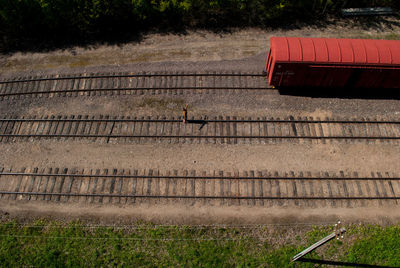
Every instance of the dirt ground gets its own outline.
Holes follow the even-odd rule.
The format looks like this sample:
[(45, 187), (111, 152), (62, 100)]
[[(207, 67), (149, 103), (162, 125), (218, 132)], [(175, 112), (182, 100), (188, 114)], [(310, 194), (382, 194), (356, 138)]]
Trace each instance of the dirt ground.
[(1, 205), (0, 218), (16, 218), (22, 221), (38, 218), (57, 219), (67, 221), (78, 219), (90, 223), (120, 225), (130, 224), (140, 221), (148, 221), (153, 223), (166, 225), (173, 224), (196, 225), (250, 225), (281, 224), (294, 225), (311, 224), (318, 225), (334, 223), (339, 219), (346, 224), (355, 223), (372, 223), (385, 225), (397, 223), (400, 219), (400, 214), (398, 210), (393, 208), (373, 208), (369, 207), (361, 208), (323, 208), (315, 209), (244, 207), (231, 206), (227, 207), (210, 206), (154, 205), (143, 205), (132, 207), (77, 205), (62, 206), (45, 202), (20, 204), (10, 202)]
[(292, 171), (297, 172), (336, 172), (343, 171), (348, 172), (357, 171), (360, 176), (369, 176), (371, 172), (387, 172), (400, 174), (400, 168), (398, 164), (400, 160), (400, 146), (388, 144), (307, 144), (293, 144), (286, 142), (279, 144), (241, 144), (235, 145), (215, 144), (105, 144), (77, 141), (62, 142), (52, 141), (38, 141), (29, 143), (2, 144), (0, 155), (2, 165), (15, 168), (30, 167), (51, 167), (70, 168), (74, 167), (87, 169), (98, 168), (138, 169), (143, 170), (151, 169), (168, 170), (196, 170), (199, 174), (203, 171), (216, 171), (221, 170), (225, 172), (259, 170), (286, 172)]
[[(77, 97), (43, 98), (29, 98), (7, 102), (3, 102), (0, 108), (0, 114), (5, 115), (34, 116), (53, 115), (90, 115), (159, 116), (173, 117), (181, 116), (181, 110), (185, 103), (189, 104), (188, 115), (196, 117), (232, 116), (243, 117), (279, 117), (284, 118), (289, 116), (321, 118), (332, 117), (347, 117), (391, 119), (396, 120), (400, 114), (399, 96), (395, 98), (372, 99), (360, 97), (356, 98), (322, 98), (306, 96), (298, 96), (282, 95), (275, 91), (273, 94), (267, 92), (263, 93), (238, 93), (226, 95), (202, 94), (167, 95), (121, 96)], [(377, 94), (378, 98), (386, 96)]]
[(260, 29), (233, 29), (217, 33), (200, 30), (177, 34), (147, 34), (140, 41), (116, 45), (95, 44), (87, 47), (76, 47), (48, 52), (19, 52), (0, 56), (0, 73), (21, 72), (26, 72), (42, 70), (56, 70), (68, 68), (79, 69), (96, 66), (113, 66), (115, 71), (126, 65), (147, 62), (159, 62), (172, 61), (176, 62), (187, 61), (193, 62), (206, 61), (219, 61), (240, 59), (252, 57), (263, 57), (269, 46), (269, 37), (274, 36), (328, 37), (345, 38), (374, 38), (399, 39), (400, 20), (394, 17), (382, 17), (378, 19), (359, 18), (338, 20), (333, 19), (321, 22), (321, 24), (308, 26), (292, 25), (291, 29), (264, 30)]
[[(169, 170), (176, 169), (194, 169), (200, 171), (222, 170), (226, 171), (265, 170), (284, 172), (295, 171), (328, 172), (357, 171), (361, 175), (379, 171), (400, 174), (398, 145), (381, 143), (361, 144), (292, 144), (288, 142), (275, 144), (205, 145), (184, 144), (170, 145), (161, 143), (143, 144), (105, 144), (82, 141), (60, 141), (43, 140), (32, 142), (0, 143), (0, 167), (33, 167), (124, 168)], [(269, 37), (276, 35), (319, 37), (354, 37), (399, 39), (400, 22), (388, 16), (379, 23), (366, 24), (344, 21), (321, 26), (295, 27), (289, 30), (275, 30), (271, 31), (256, 29), (234, 30), (228, 33), (214, 33), (203, 31), (196, 31), (178, 35), (149, 34), (139, 42), (117, 46), (97, 45), (45, 52), (16, 53), (0, 56), (0, 77), (23, 76), (46, 74), (67, 73), (163, 71), (194, 71), (201, 72), (205, 70), (244, 71), (263, 72)], [(367, 98), (363, 95), (349, 98), (286, 95), (276, 92), (272, 94), (249, 94), (215, 95), (146, 96), (39, 98), (30, 98), (0, 102), (0, 111), (2, 115), (10, 114), (23, 116), (32, 115), (64, 114), (154, 115), (179, 115), (182, 103), (190, 103), (191, 116), (218, 115), (264, 117), (310, 116), (317, 117), (373, 117), (397, 119), (400, 112), (399, 97), (378, 95)], [(354, 209), (305, 209), (300, 211), (296, 208), (284, 209), (231, 207), (227, 208), (211, 207), (92, 207), (51, 204), (12, 203), (2, 202), (1, 211), (15, 217), (41, 217), (103, 219), (114, 222), (142, 219), (163, 223), (188, 223), (192, 224), (209, 223), (252, 223), (312, 221), (317, 222), (341, 218), (353, 222), (364, 220), (381, 223), (398, 221), (400, 215), (392, 208), (373, 207)], [(168, 104), (164, 106), (142, 104), (149, 103), (149, 97), (151, 103), (166, 99)]]

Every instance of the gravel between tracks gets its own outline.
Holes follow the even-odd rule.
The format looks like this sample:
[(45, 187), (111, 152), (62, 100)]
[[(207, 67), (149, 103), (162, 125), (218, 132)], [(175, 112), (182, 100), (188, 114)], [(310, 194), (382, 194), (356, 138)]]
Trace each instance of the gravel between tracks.
[(93, 168), (126, 168), (172, 170), (193, 169), (199, 171), (206, 171), (221, 170), (226, 171), (263, 170), (288, 172), (293, 171), (297, 172), (306, 171), (318, 172), (323, 171), (358, 171), (360, 175), (369, 175), (369, 171), (394, 172), (400, 175), (400, 168), (398, 164), (400, 160), (399, 146), (386, 144), (371, 144), (367, 146), (362, 144), (323, 144), (313, 145), (288, 143), (268, 145), (242, 145), (180, 144), (176, 145), (168, 144), (101, 144), (76, 141), (63, 142), (51, 141), (36, 141), (29, 143), (2, 144), (0, 156), (2, 165), (17, 167), (75, 167), (88, 169)]
[(30, 116), (34, 115), (38, 116), (54, 114), (66, 115), (71, 114), (94, 115), (157, 116), (181, 116), (181, 110), (185, 102), (189, 104), (189, 116), (212, 116), (265, 117), (309, 116), (322, 118), (329, 117), (363, 117), (397, 119), (400, 114), (400, 101), (396, 99), (374, 99), (352, 98), (348, 99), (334, 98), (319, 98), (315, 97), (282, 95), (276, 92), (273, 94), (267, 93), (240, 93), (217, 95), (210, 94), (196, 95), (192, 94), (171, 96), (159, 95), (138, 96), (130, 95), (116, 96), (82, 97), (39, 98), (16, 100), (1, 103), (0, 114), (6, 115)]

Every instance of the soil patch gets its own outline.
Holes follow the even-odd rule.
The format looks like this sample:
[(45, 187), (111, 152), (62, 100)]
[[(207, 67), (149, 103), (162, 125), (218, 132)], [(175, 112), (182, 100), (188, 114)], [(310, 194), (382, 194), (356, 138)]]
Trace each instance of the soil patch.
[(69, 49), (40, 53), (42, 52), (16, 53), (0, 56), (0, 73), (39, 70), (69, 68), (75, 69), (84, 68), (92, 66), (109, 65), (117, 67), (134, 63), (145, 62), (178, 61), (217, 61), (247, 58), (266, 53), (271, 36), (333, 37), (340, 38), (373, 38), (396, 39), (400, 38), (399, 32), (400, 28), (398, 19), (394, 17), (383, 17), (381, 23), (361, 23), (354, 19), (332, 20), (322, 26), (305, 26), (290, 30), (264, 30), (252, 28), (248, 29), (232, 29), (228, 32), (216, 33), (201, 30), (189, 32), (185, 34), (148, 34), (139, 42), (135, 42), (118, 45), (94, 45), (86, 47), (73, 47)]

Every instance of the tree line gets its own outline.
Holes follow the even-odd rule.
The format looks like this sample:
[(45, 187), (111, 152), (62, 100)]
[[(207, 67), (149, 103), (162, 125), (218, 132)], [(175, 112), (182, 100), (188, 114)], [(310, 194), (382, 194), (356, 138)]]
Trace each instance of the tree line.
[(320, 18), (328, 14), (336, 14), (344, 7), (390, 6), (394, 8), (399, 7), (398, 0), (281, 0), (107, 0), (0, 0), (0, 49), (5, 50), (27, 48), (34, 46), (49, 46), (96, 40), (123, 40), (128, 37), (132, 37), (149, 30), (174, 31), (180, 31), (190, 28), (218, 29), (228, 27), (241, 27), (248, 26), (271, 27), (289, 23), (294, 20), (311, 20)]

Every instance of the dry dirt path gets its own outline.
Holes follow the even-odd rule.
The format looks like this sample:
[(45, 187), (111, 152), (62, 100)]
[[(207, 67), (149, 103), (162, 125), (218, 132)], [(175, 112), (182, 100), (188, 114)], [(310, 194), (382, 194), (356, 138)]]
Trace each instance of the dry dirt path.
[(400, 174), (400, 168), (398, 164), (400, 160), (400, 146), (391, 144), (312, 144), (293, 144), (286, 142), (275, 144), (254, 144), (250, 145), (242, 144), (235, 145), (207, 144), (104, 144), (76, 141), (63, 142), (59, 141), (37, 141), (29, 142), (1, 144), (0, 158), (2, 165), (19, 169), (23, 167), (73, 167), (89, 169), (94, 168), (131, 168), (140, 169), (181, 170), (185, 169), (189, 170), (208, 171), (220, 170), (229, 172), (249, 170), (263, 170), (287, 172), (291, 171), (300, 172), (316, 172), (325, 171), (336, 172), (343, 171), (347, 172), (358, 171), (361, 177), (375, 171), (395, 173)]

